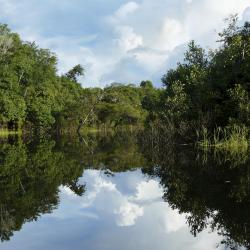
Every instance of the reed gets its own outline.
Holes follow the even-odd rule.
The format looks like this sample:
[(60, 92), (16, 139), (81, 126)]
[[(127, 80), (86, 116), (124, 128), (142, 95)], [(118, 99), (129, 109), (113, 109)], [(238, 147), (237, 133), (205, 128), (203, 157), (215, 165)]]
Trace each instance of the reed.
[(200, 130), (202, 131), (197, 131), (198, 143), (199, 146), (206, 149), (213, 148), (215, 148), (221, 150), (228, 151), (236, 153), (243, 152), (247, 151), (249, 146), (249, 141), (248, 137), (249, 131), (247, 127), (245, 126), (233, 125), (231, 126), (223, 129), (219, 127), (215, 129), (212, 133), (209, 133), (208, 129), (204, 127)]

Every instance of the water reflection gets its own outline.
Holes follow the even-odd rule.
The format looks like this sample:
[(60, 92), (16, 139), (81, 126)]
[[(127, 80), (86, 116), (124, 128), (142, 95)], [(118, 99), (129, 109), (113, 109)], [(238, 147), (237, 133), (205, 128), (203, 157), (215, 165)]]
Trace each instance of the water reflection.
[(249, 192), (249, 156), (235, 156), (213, 152), (201, 152), (189, 147), (174, 147), (146, 142), (142, 134), (116, 133), (107, 135), (91, 134), (78, 138), (41, 139), (36, 141), (15, 139), (1, 142), (0, 149), (0, 233), (2, 249), (92, 249), (161, 249), (214, 249), (227, 247), (233, 249), (249, 246), (250, 237)]
[(14, 231), (20, 230), (23, 224), (30, 221), (35, 220), (41, 215), (45, 213), (49, 213), (56, 208), (59, 202), (58, 191), (58, 186), (63, 185), (69, 187), (72, 191), (78, 195), (84, 194), (84, 185), (77, 185), (77, 179), (82, 175), (83, 167), (75, 161), (66, 157), (62, 152), (54, 151), (55, 145), (54, 141), (42, 140), (37, 144), (24, 144), (21, 140), (11, 144), (5, 143), (1, 144), (0, 149), (0, 214), (0, 237), (2, 241), (9, 240)]
[(164, 191), (163, 199), (174, 209), (178, 209), (179, 213), (187, 213), (187, 222), (194, 237), (208, 227), (223, 237), (222, 244), (231, 249), (237, 249), (240, 247), (245, 247), (249, 248), (250, 238), (250, 215), (249, 211), (250, 205), (250, 164), (248, 155), (230, 155), (229, 153), (212, 151), (210, 152), (203, 152), (185, 147), (168, 147), (167, 150), (163, 151), (156, 148), (144, 147), (144, 151), (151, 151), (145, 154), (148, 158), (149, 165), (142, 170), (150, 176), (158, 176)]

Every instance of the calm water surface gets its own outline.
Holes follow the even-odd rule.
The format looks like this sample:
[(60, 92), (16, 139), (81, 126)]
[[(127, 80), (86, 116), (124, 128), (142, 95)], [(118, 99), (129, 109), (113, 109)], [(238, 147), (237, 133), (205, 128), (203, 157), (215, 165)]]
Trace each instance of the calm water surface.
[(189, 147), (172, 147), (164, 145), (156, 145), (148, 140), (142, 140), (140, 135), (123, 133), (105, 135), (87, 135), (80, 138), (45, 138), (37, 140), (10, 138), (1, 140), (0, 149), (0, 226), (1, 250), (13, 249), (18, 250), (56, 250), (71, 249), (106, 250), (129, 249), (133, 250), (144, 249), (152, 250), (181, 249), (248, 249), (250, 240), (250, 172), (248, 154), (233, 155), (211, 152), (201, 152)]

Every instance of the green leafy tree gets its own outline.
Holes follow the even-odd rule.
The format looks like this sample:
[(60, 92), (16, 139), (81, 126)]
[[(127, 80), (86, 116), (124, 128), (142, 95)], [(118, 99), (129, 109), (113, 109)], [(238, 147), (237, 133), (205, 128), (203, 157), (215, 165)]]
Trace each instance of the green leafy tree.
[(66, 77), (72, 81), (77, 82), (77, 77), (85, 75), (84, 74), (84, 68), (79, 64), (75, 66), (67, 73), (66, 72)]

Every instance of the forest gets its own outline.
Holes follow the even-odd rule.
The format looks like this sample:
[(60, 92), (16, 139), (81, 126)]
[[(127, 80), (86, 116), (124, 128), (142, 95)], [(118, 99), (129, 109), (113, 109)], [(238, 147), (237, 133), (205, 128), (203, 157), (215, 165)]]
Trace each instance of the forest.
[(81, 131), (84, 127), (101, 128), (115, 128), (126, 125), (138, 127), (144, 127), (153, 133), (172, 139), (178, 137), (190, 142), (196, 138), (202, 146), (214, 145), (220, 147), (226, 146), (234, 148), (236, 143), (245, 149), (248, 145), (248, 131), (250, 123), (250, 104), (249, 100), (250, 84), (250, 23), (239, 24), (238, 15), (233, 15), (228, 18), (226, 28), (218, 34), (218, 45), (216, 49), (205, 50), (194, 41), (189, 43), (182, 62), (178, 63), (175, 69), (168, 70), (162, 78), (162, 88), (155, 88), (151, 81), (143, 81), (139, 84), (130, 84), (113, 83), (103, 88), (83, 88), (79, 82), (79, 77), (85, 75), (84, 66), (77, 65), (63, 75), (57, 73), (57, 56), (47, 49), (41, 49), (34, 43), (22, 41), (18, 34), (11, 32), (7, 25), (0, 25), (0, 125), (1, 131), (57, 131), (61, 132), (70, 131)]
[(113, 83), (105, 88), (82, 88), (80, 83), (77, 80), (79, 76), (84, 75), (84, 70), (81, 65), (77, 65), (60, 77), (57, 73), (57, 60), (56, 55), (46, 49), (40, 49), (35, 43), (23, 42), (20, 38), (18, 34), (12, 33), (6, 25), (0, 25), (0, 32), (0, 125), (2, 129), (16, 130), (20, 129), (41, 131), (42, 130), (58, 130), (65, 129), (70, 130), (77, 129), (82, 126), (100, 126), (105, 124), (108, 127), (114, 127), (127, 124), (134, 125), (142, 124), (145, 119), (147, 112), (143, 109), (141, 105), (143, 97), (148, 93), (149, 89), (153, 88), (151, 83), (146, 82), (142, 82), (141, 87), (137, 87), (132, 84), (125, 84)]

